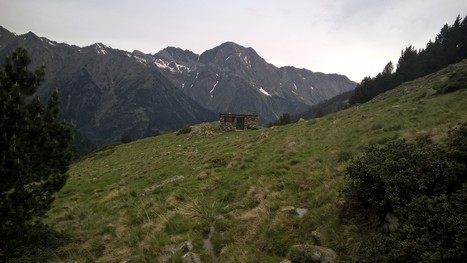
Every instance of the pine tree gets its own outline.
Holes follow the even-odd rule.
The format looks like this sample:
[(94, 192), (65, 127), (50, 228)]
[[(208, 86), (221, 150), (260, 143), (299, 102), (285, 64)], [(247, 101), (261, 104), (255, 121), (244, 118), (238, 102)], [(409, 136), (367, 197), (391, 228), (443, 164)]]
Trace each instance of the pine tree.
[(45, 108), (38, 97), (32, 97), (45, 76), (45, 67), (43, 66), (33, 71), (27, 69), (31, 61), (26, 49), (18, 47), (5, 59), (3, 68), (0, 72), (0, 237), (0, 251), (10, 249), (20, 241), (19, 234), (24, 237), (24, 230), (29, 226), (37, 224), (49, 209), (53, 199), (53, 194), (61, 189), (66, 181), (66, 172), (72, 157), (70, 144), (72, 139), (72, 129), (68, 123), (57, 119), (60, 111), (59, 93), (55, 90), (51, 95)]
[(350, 100), (350, 104), (363, 103), (371, 99), (381, 93), (394, 88), (404, 82), (412, 80), (425, 75), (430, 74), (450, 64), (459, 62), (463, 59), (467, 58), (467, 16), (462, 21), (459, 15), (452, 26), (446, 24), (441, 30), (434, 41), (428, 41), (426, 48), (418, 51), (412, 45), (402, 51), (395, 72), (392, 62), (388, 63), (382, 72), (375, 77), (366, 77), (357, 86)]
[(405, 50), (401, 52), (401, 55), (398, 61), (397, 69), (396, 71), (396, 75), (398, 79), (398, 84), (406, 81), (412, 80), (420, 76), (419, 63), (418, 59), (419, 55), (417, 51), (413, 46), (408, 46)]

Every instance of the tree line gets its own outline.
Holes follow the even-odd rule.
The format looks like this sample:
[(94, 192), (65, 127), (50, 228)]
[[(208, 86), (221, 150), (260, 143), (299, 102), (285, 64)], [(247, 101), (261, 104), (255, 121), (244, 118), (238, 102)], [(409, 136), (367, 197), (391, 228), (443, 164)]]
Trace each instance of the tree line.
[(435, 38), (435, 42), (430, 40), (427, 44), (425, 49), (417, 50), (412, 45), (402, 51), (395, 70), (391, 60), (376, 77), (365, 77), (357, 86), (350, 100), (350, 104), (363, 103), (370, 100), (381, 93), (394, 88), (404, 82), (413, 80), (440, 70), (450, 64), (457, 63), (463, 59), (467, 58), (467, 15), (462, 21), (459, 15), (451, 26), (446, 24)]
[(41, 220), (51, 206), (55, 193), (63, 187), (67, 179), (66, 173), (72, 158), (71, 143), (73, 136), (73, 130), (71, 125), (65, 121), (59, 120), (60, 104), (60, 98), (57, 90), (53, 91), (46, 103), (42, 102), (36, 94), (37, 89), (45, 79), (45, 66), (40, 67), (35, 70), (29, 70), (30, 59), (27, 50), (22, 47), (17, 47), (4, 61), (3, 66), (0, 70), (0, 238), (0, 261), (12, 256), (18, 248), (28, 243), (36, 244), (44, 239), (37, 236), (38, 231), (43, 229)]

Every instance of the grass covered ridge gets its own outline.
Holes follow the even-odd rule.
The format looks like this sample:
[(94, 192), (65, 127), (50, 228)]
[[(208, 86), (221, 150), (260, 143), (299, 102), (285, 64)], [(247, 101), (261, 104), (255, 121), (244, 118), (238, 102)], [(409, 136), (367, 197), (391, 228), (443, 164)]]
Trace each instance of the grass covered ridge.
[[(122, 262), (130, 258), (132, 262), (152, 262), (165, 253), (168, 247), (188, 240), (193, 243), (193, 250), (206, 262), (279, 262), (286, 257), (291, 245), (313, 243), (312, 231), (319, 230), (321, 245), (334, 249), (343, 262), (357, 259), (359, 248), (365, 233), (359, 233), (355, 226), (341, 223), (338, 217), (340, 194), (344, 181), (343, 173), (349, 159), (358, 154), (364, 145), (379, 144), (395, 138), (412, 139), (419, 135), (430, 135), (437, 141), (443, 141), (449, 128), (467, 120), (467, 86), (459, 88), (459, 76), (467, 76), (467, 60), (436, 73), (402, 85), (377, 97), (369, 102), (326, 117), (284, 126), (249, 131), (222, 133), (215, 132), (218, 124), (204, 124), (194, 127), (190, 134), (177, 136), (175, 132), (106, 148), (88, 156), (71, 167), (67, 184), (61, 191), (48, 215), (47, 223), (56, 230), (69, 236), (71, 242), (51, 252), (52, 263), (73, 260), (80, 262)], [(434, 91), (449, 87), (450, 80), (455, 81), (456, 91), (444, 94), (431, 95)], [(212, 226), (214, 230), (210, 239), (213, 254), (206, 250), (203, 244)], [(308, 212), (302, 218), (293, 212), (293, 208), (307, 208)], [(180, 261), (180, 250), (172, 262)]]

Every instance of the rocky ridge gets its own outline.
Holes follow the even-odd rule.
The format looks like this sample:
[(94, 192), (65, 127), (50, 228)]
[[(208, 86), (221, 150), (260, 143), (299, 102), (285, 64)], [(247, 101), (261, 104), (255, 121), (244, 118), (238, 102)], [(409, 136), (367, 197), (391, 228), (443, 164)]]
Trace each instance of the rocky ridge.
[(185, 125), (217, 120), (217, 113), (255, 113), (259, 115), (260, 124), (264, 125), (275, 120), (284, 113), (298, 113), (317, 103), (354, 88), (356, 84), (343, 75), (318, 73), (292, 67), (277, 68), (260, 57), (253, 48), (247, 48), (231, 42), (224, 43), (199, 55), (188, 50), (172, 47), (168, 47), (153, 55), (137, 51), (130, 52), (114, 49), (101, 43), (80, 47), (57, 42), (38, 36), (31, 32), (18, 36), (0, 26), (0, 61), (19, 45), (24, 46), (30, 53), (32, 61), (31, 69), (46, 64), (46, 80), (38, 91), (38, 95), (45, 99), (53, 89), (58, 89), (62, 100), (62, 117), (74, 124), (77, 135), (77, 143), (82, 148), (93, 149), (118, 140), (124, 135), (129, 135), (134, 139), (140, 138), (179, 128)]

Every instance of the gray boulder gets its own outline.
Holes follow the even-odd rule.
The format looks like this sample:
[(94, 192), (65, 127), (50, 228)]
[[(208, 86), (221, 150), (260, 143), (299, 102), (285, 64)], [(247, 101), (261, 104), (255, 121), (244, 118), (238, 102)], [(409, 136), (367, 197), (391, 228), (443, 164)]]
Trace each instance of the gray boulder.
[(307, 214), (309, 210), (306, 208), (296, 208), (295, 211), (298, 216), (299, 217), (301, 218), (302, 217), (306, 214)]
[(399, 220), (395, 215), (391, 213), (387, 213), (385, 217), (385, 221), (386, 221), (382, 226), (382, 230), (385, 232), (392, 232), (396, 230), (399, 226)]
[(193, 245), (191, 241), (186, 241), (180, 244), (180, 250), (185, 253), (188, 252), (192, 251), (193, 249)]
[(315, 245), (320, 245), (321, 243), (321, 232), (317, 229), (311, 232), (311, 236)]
[(202, 263), (201, 259), (200, 258), (196, 253), (190, 252), (185, 254), (184, 254), (182, 258), (183, 263)]
[[(193, 249), (193, 245), (191, 241), (186, 241), (179, 244), (174, 244), (168, 245), (162, 248), (157, 258), (157, 262), (164, 263), (170, 262), (176, 253), (180, 251), (184, 253), (191, 251)], [(189, 254), (191, 253), (186, 253)]]
[(310, 262), (315, 263), (331, 263), (336, 262), (337, 256), (336, 252), (331, 249), (326, 247), (318, 246), (304, 244), (302, 245), (296, 245), (292, 246), (289, 252), (289, 259), (294, 263), (306, 263)]

